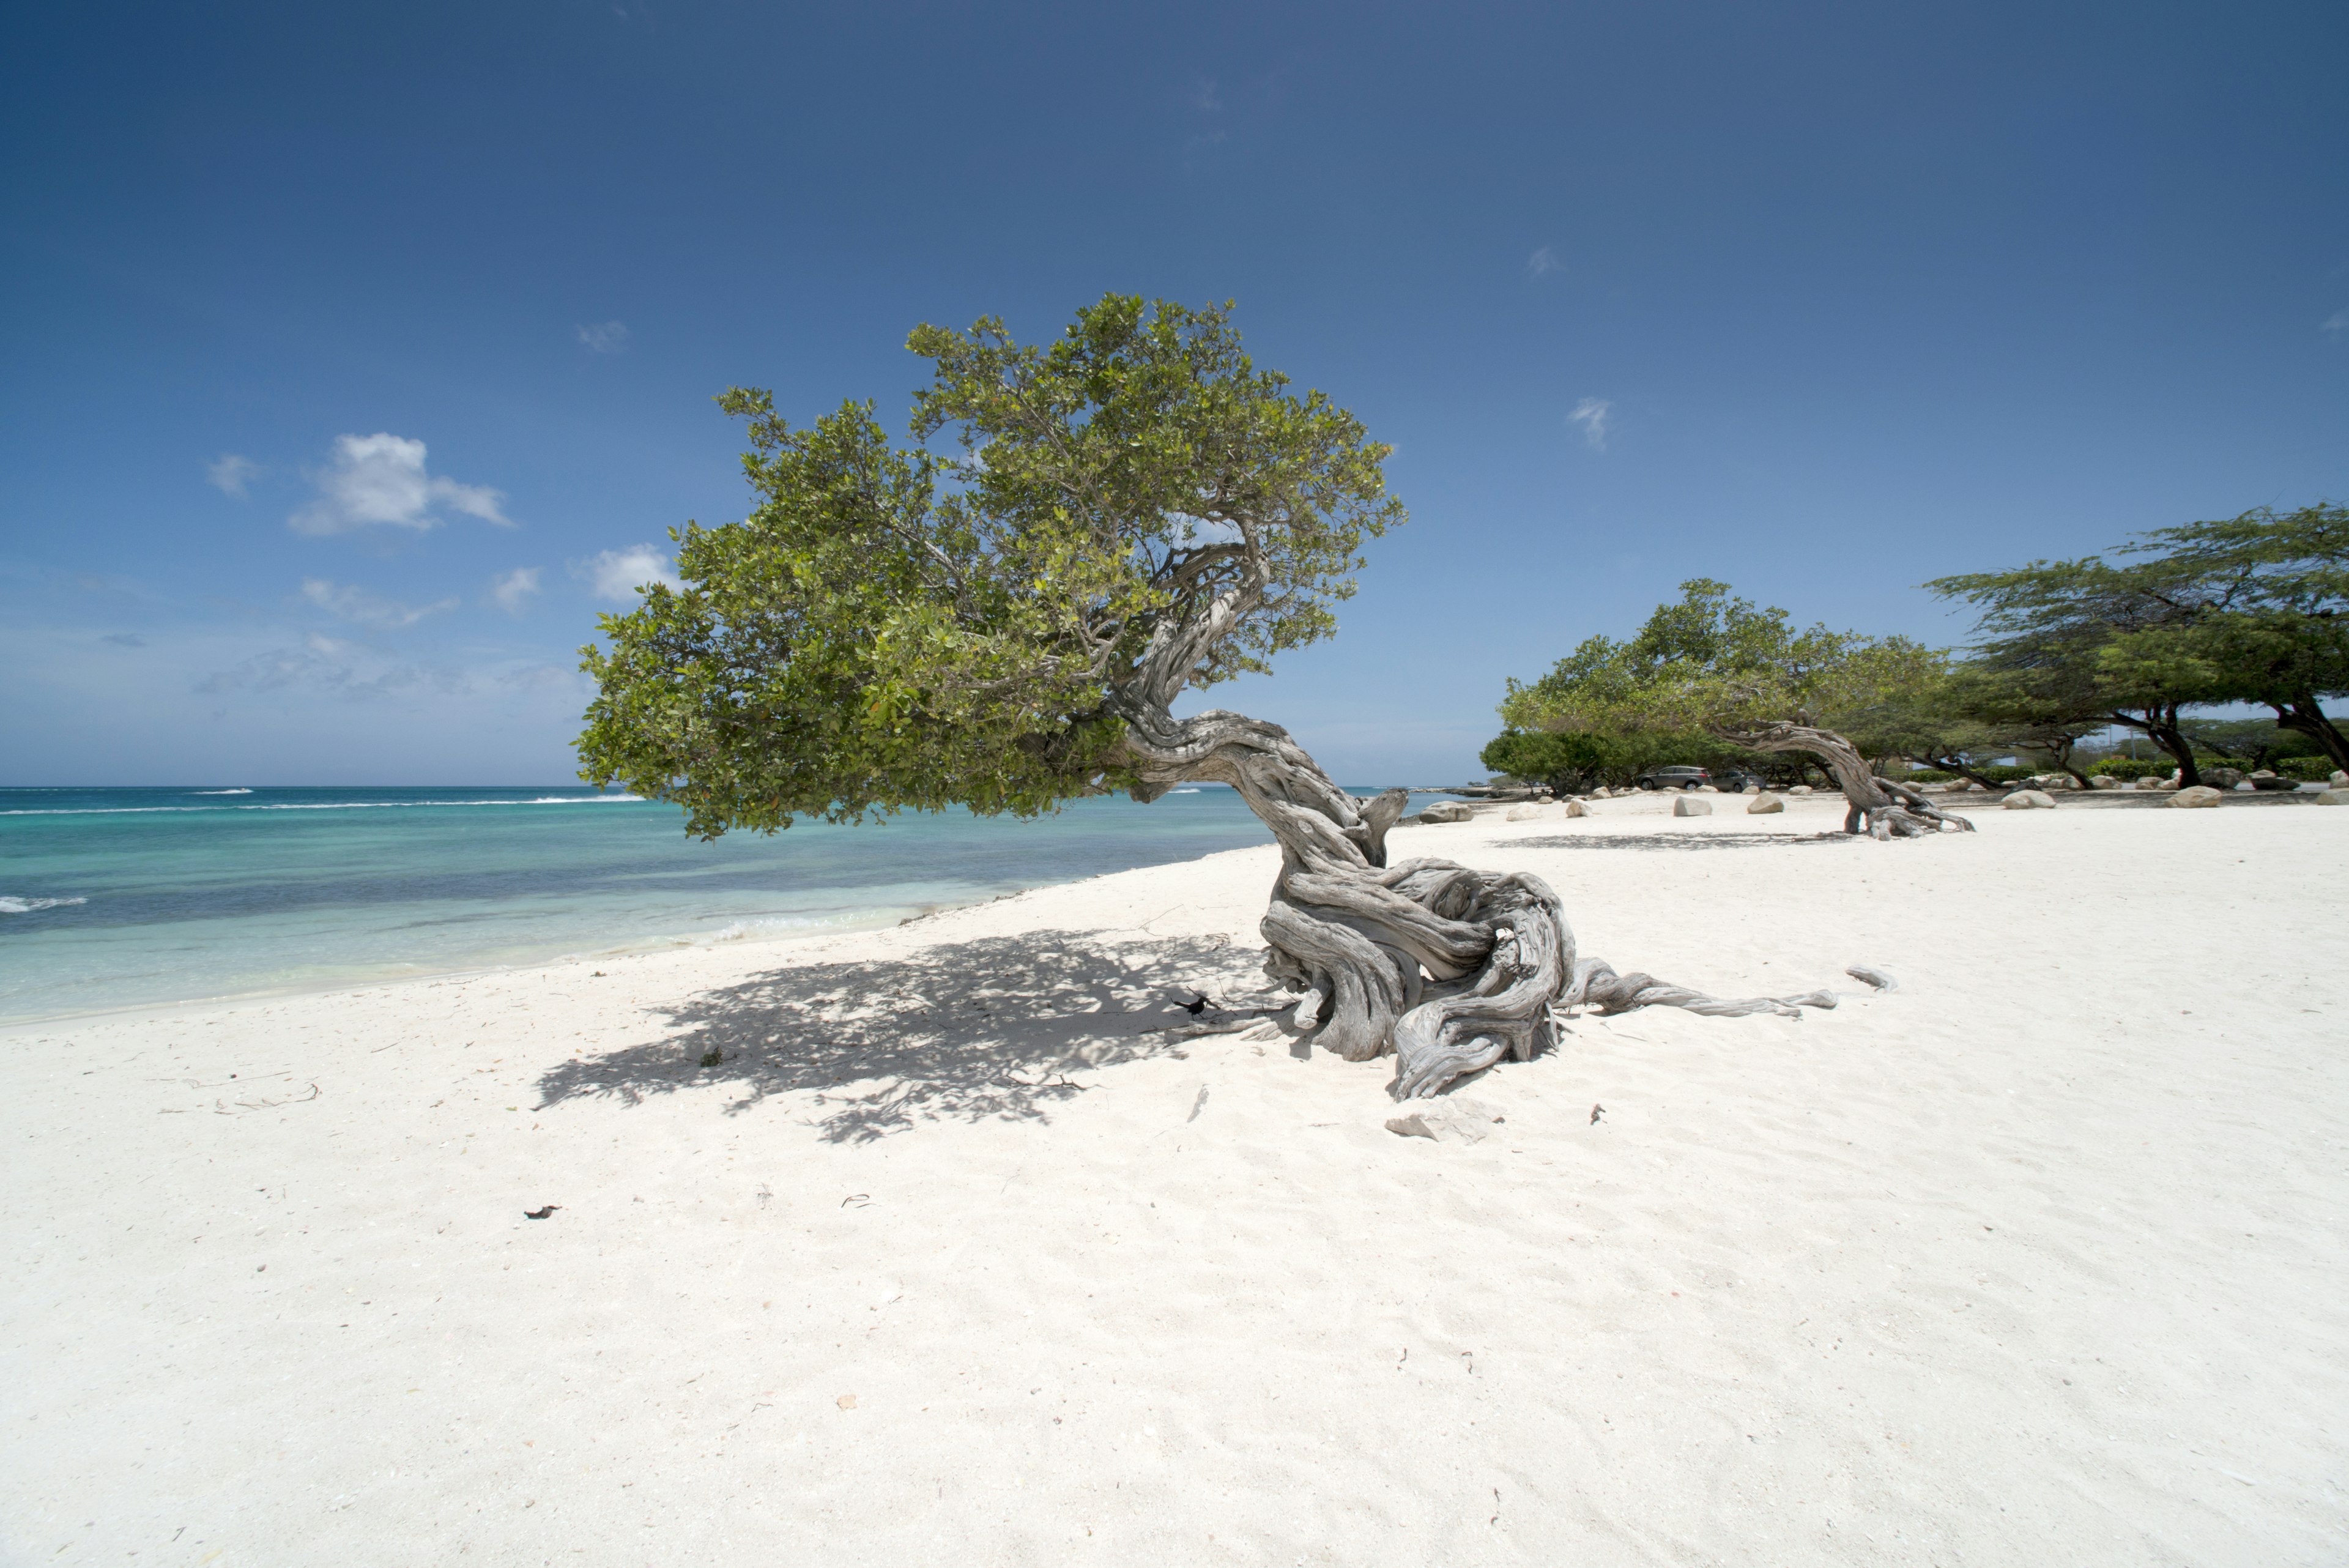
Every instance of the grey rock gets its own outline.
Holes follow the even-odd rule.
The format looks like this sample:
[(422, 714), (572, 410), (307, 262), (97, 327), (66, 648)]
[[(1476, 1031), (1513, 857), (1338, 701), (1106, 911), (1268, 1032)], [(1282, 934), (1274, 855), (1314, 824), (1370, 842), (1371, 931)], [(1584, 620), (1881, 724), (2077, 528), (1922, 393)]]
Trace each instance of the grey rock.
[(1423, 808), (1420, 815), (1423, 821), (1432, 823), (1459, 823), (1472, 820), (1475, 814), (1469, 805), (1462, 802), (1435, 802)]
[(1798, 784), (1788, 791), (1789, 795), (1801, 796), (1807, 796), (1814, 793), (1813, 787), (1806, 784)]
[(1784, 813), (1785, 802), (1775, 794), (1761, 794), (1753, 796), (1747, 803), (1746, 811), (1748, 815), (1767, 815)]
[(1676, 798), (1673, 803), (1672, 815), (1676, 817), (1687, 817), (1706, 816), (1712, 815), (1713, 807), (1711, 802), (1698, 798), (1692, 794), (1684, 794)]
[(2167, 806), (2176, 808), (2201, 808), (2217, 806), (2222, 798), (2222, 791), (2207, 785), (2199, 785), (2178, 790), (2165, 803)]
[(1589, 814), (1587, 805), (1580, 798), (1568, 801), (1563, 815), (1568, 818), (1587, 817)]
[(2022, 789), (2004, 795), (2002, 805), (2006, 809), (2053, 809), (2056, 804), (2051, 795), (2044, 791), (2033, 789)]
[(1541, 807), (1528, 805), (1512, 807), (1506, 815), (1506, 821), (1516, 822), (1540, 819), (1545, 814)]
[(2332, 787), (2323, 791), (2316, 795), (2314, 803), (2319, 805), (2349, 805), (2349, 787)]

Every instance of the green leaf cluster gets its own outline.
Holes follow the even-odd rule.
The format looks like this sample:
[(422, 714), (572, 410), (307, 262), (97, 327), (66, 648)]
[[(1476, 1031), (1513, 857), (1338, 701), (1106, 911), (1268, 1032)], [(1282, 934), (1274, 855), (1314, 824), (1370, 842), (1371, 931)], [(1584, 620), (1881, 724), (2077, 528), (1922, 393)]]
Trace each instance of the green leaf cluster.
[(598, 689), (578, 743), (582, 777), (683, 804), (694, 834), (787, 827), (797, 815), (845, 822), (907, 807), (1036, 815), (1074, 796), (1129, 783), (1118, 745), (1128, 719), (1331, 634), (1366, 541), (1405, 520), (1381, 471), (1387, 452), (1348, 411), (1251, 363), (1225, 307), (1198, 309), (1112, 295), (1086, 308), (1048, 346), (1020, 345), (992, 317), (961, 332), (924, 325), (907, 341), (933, 373), (915, 400), (909, 442), (893, 443), (867, 403), (850, 402), (801, 428), (785, 421), (765, 390), (735, 388), (718, 400), (749, 431), (742, 468), (757, 504), (741, 522), (674, 531), (681, 590), (652, 585), (638, 608), (601, 618), (605, 645), (581, 650)]
[(2123, 549), (2119, 562), (2095, 556), (1937, 579), (1926, 587), (1942, 597), (1966, 600), (1982, 610), (1981, 633), (1963, 696), (1971, 713), (1992, 723), (2120, 724), (2147, 732), (2194, 774), (2186, 711), (2197, 707), (2255, 701), (2271, 707), (2278, 722), (2313, 737), (2330, 755), (2349, 757), (2349, 745), (2324, 711), (2325, 700), (2349, 693), (2349, 509), (2318, 504), (2284, 514), (2268, 509), (2147, 533)]
[(1733, 741), (1775, 722), (1791, 722), (1847, 733), (1894, 732), (1917, 722), (1921, 695), (1947, 675), (1944, 657), (1909, 639), (1833, 631), (1822, 625), (1798, 629), (1782, 608), (1758, 608), (1717, 580), (1699, 577), (1682, 584), (1682, 600), (1660, 606), (1630, 639), (1591, 637), (1529, 686), (1511, 680), (1500, 711), (1506, 723), (1522, 730), (1576, 731), (1613, 737), (1699, 732)]

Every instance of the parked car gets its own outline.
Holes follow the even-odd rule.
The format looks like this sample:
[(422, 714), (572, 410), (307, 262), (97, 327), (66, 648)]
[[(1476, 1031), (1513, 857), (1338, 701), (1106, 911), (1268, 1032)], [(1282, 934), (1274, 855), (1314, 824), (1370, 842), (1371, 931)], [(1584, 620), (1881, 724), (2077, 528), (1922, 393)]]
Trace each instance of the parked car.
[(1671, 789), (1693, 790), (1714, 782), (1708, 770), (1701, 767), (1674, 765), (1651, 768), (1638, 775), (1633, 783), (1642, 790)]
[(1749, 789), (1764, 789), (1768, 787), (1767, 781), (1760, 775), (1744, 769), (1731, 769), (1711, 780), (1725, 794), (1741, 794)]

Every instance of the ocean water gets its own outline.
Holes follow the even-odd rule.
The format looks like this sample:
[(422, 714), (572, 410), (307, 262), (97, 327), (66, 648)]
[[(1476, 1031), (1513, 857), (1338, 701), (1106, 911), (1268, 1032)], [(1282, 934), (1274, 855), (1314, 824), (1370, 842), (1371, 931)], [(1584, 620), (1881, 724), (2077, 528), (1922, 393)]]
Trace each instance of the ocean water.
[(707, 844), (687, 837), (676, 806), (572, 786), (535, 788), (277, 788), (0, 789), (0, 1022), (217, 997), (322, 988), (695, 942), (783, 938), (889, 925), (920, 912), (1040, 886), (1270, 841), (1268, 834), (1230, 790), (1208, 785), (1141, 806), (1121, 796), (1082, 800), (1038, 821), (913, 814), (855, 828), (804, 822), (771, 837), (738, 833)]

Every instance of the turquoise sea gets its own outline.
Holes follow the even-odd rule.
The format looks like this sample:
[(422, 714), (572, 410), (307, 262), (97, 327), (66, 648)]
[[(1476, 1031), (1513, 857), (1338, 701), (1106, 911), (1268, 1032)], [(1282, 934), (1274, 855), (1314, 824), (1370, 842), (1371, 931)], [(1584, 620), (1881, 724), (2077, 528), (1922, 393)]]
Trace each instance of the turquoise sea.
[(687, 837), (676, 806), (572, 786), (533, 788), (281, 788), (220, 785), (176, 788), (0, 788), (0, 1022), (189, 1000), (319, 988), (694, 942), (781, 937), (884, 926), (933, 908), (1268, 841), (1269, 836), (1230, 790), (1208, 785), (1141, 806), (1121, 796), (1084, 800), (1038, 821), (913, 814), (854, 828), (803, 822), (776, 836), (730, 835), (708, 844)]

